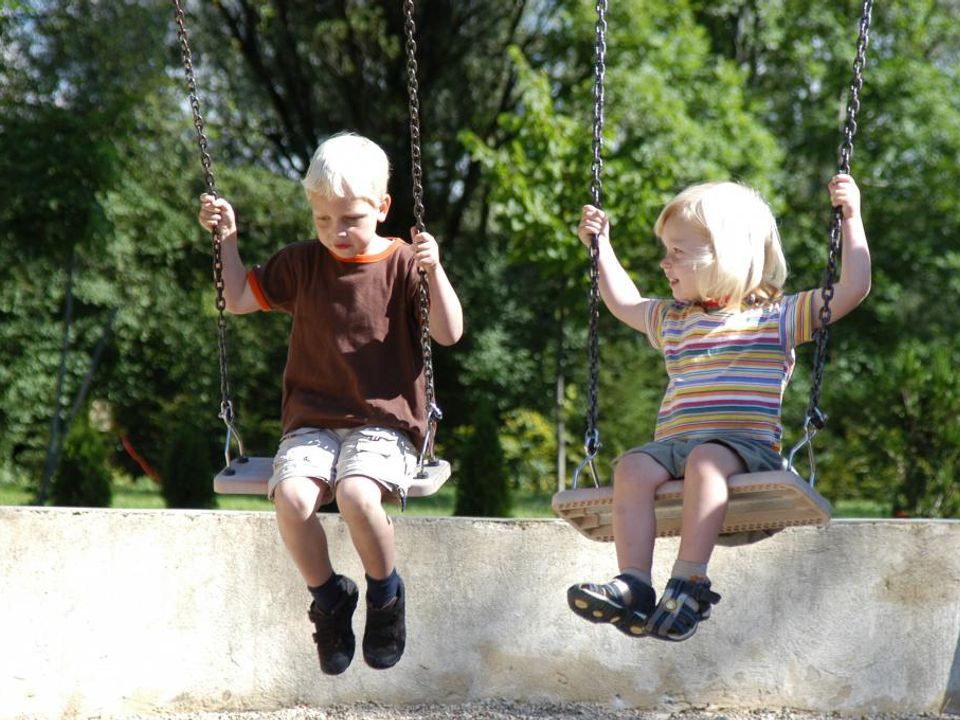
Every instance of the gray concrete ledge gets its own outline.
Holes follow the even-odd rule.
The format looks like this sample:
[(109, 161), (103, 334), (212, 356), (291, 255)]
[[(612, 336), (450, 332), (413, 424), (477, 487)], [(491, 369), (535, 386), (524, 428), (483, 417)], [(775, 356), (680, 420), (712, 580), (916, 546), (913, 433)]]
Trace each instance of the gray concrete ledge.
[[(824, 529), (794, 529), (745, 548), (717, 548), (710, 572), (723, 600), (692, 640), (678, 644), (627, 638), (612, 628), (586, 624), (567, 610), (564, 590), (572, 582), (606, 578), (616, 571), (612, 545), (589, 542), (561, 521), (514, 521), (397, 517), (399, 568), (408, 586), (408, 643), (406, 655), (392, 671), (372, 671), (358, 657), (344, 675), (332, 679), (319, 674), (306, 613), (308, 596), (279, 539), (273, 517), (267, 513), (0, 508), (0, 719), (108, 717), (206, 710), (273, 709), (373, 701), (386, 704), (455, 703), (489, 698), (601, 703), (622, 707), (673, 709), (695, 706), (790, 708), (858, 714), (960, 712), (960, 521), (837, 521)], [(362, 571), (341, 520), (324, 516), (337, 570), (362, 580)], [(660, 588), (677, 550), (676, 539), (658, 543), (654, 579)], [(355, 630), (362, 634), (364, 611), (355, 616)]]

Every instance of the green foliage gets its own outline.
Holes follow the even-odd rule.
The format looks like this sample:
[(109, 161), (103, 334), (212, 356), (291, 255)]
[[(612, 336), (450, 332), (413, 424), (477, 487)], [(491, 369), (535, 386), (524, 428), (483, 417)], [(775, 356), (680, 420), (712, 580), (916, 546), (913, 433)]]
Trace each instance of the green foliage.
[(545, 492), (557, 489), (556, 470), (556, 454), (557, 448), (555, 424), (538, 412), (523, 408), (518, 408), (507, 413), (503, 421), (503, 426), (499, 434), (499, 440), (503, 451), (504, 469), (507, 473), (511, 488)]
[[(148, 459), (165, 456), (176, 424), (189, 415), (199, 437), (222, 437), (215, 309), (210, 273), (210, 240), (196, 222), (197, 196), (204, 188), (169, 8), (162, 4), (53, 0), (25, 3), (0, 1), (0, 31), (6, 51), (0, 70), (0, 251), (13, 260), (0, 269), (0, 467), (25, 485), (39, 477), (52, 413), (60, 348), (67, 259), (76, 251), (75, 315), (68, 337), (63, 407), (76, 397), (107, 319), (117, 310), (109, 345), (92, 379), (95, 396), (110, 401), (118, 423)], [(564, 418), (567, 464), (579, 462), (586, 400), (587, 255), (573, 233), (580, 206), (590, 201), (595, 8), (578, 0), (529, 3), (506, 0), (425, 1), (417, 4), (427, 219), (466, 310), (467, 336), (454, 348), (435, 348), (438, 394), (446, 415), (444, 435), (470, 434), (483, 402), (503, 421), (504, 470), (496, 474), (518, 490), (556, 483), (554, 417)], [(823, 403), (831, 421), (817, 439), (819, 476), (830, 499), (861, 499), (915, 515), (955, 516), (956, 372), (944, 359), (960, 341), (960, 316), (948, 304), (960, 291), (960, 92), (960, 32), (954, 0), (907, 0), (875, 7), (853, 168), (861, 188), (875, 268), (873, 292), (861, 308), (833, 328)], [(644, 294), (666, 294), (651, 226), (664, 200), (692, 181), (732, 176), (758, 186), (776, 207), (795, 290), (818, 284), (826, 260), (827, 182), (835, 166), (861, 2), (627, 0), (608, 8), (603, 194), (618, 254)], [(257, 2), (192, 5), (191, 40), (218, 188), (237, 207), (243, 259), (250, 265), (312, 230), (296, 180), (321, 136), (347, 127), (380, 140), (392, 158), (394, 207), (384, 232), (404, 235), (413, 221), (400, 5)], [(609, 478), (608, 459), (650, 436), (664, 381), (661, 358), (633, 333), (602, 310), (600, 387), (601, 473)], [(227, 320), (231, 395), (246, 444), (259, 455), (276, 443), (288, 318), (257, 314)], [(810, 347), (802, 347), (785, 407), (785, 441), (796, 440), (809, 386)], [(451, 459), (467, 473), (480, 442), (451, 444)], [(194, 399), (190, 411), (169, 416), (169, 404), (180, 395)]]
[(496, 411), (492, 404), (485, 399), (478, 402), (473, 431), (466, 439), (458, 465), (457, 499), (454, 514), (460, 516), (508, 517), (510, 509), (510, 493), (504, 455), (499, 438), (499, 424)]
[[(844, 428), (846, 441), (851, 450), (850, 474), (853, 482), (861, 485), (860, 494), (891, 505), (895, 514), (916, 517), (960, 517), (960, 486), (957, 482), (957, 470), (960, 466), (960, 375), (956, 370), (954, 347), (942, 342), (931, 345), (909, 342), (901, 346), (895, 355), (877, 359), (871, 384), (849, 385), (843, 401), (855, 411), (859, 419), (856, 423), (847, 422)], [(847, 495), (854, 495), (854, 488), (845, 488)]]
[(51, 500), (53, 505), (87, 507), (110, 507), (112, 499), (111, 470), (109, 461), (110, 445), (106, 436), (91, 425), (86, 413), (81, 413), (74, 422), (64, 442), (61, 462), (51, 488)]
[(214, 493), (212, 479), (216, 472), (213, 460), (215, 445), (205, 424), (196, 422), (200, 414), (195, 402), (180, 397), (167, 410), (169, 433), (165, 443), (166, 448), (160, 469), (163, 498), (168, 508), (191, 508), (208, 509), (216, 507), (216, 497)]

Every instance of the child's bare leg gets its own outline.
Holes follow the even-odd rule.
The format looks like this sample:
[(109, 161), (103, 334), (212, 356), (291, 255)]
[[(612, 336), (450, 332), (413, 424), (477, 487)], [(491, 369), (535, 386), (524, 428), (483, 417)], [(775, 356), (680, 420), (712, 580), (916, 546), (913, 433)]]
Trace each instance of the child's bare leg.
[(387, 578), (394, 570), (395, 556), (394, 525), (382, 506), (383, 489), (381, 485), (373, 479), (359, 475), (346, 477), (340, 480), (337, 486), (337, 500), (341, 514), (348, 526), (353, 541), (367, 576), (376, 579)]
[(639, 572), (649, 576), (651, 571), (656, 533), (655, 496), (657, 489), (671, 478), (667, 470), (649, 455), (642, 453), (631, 453), (619, 459), (614, 474), (613, 528), (618, 564), (621, 572)]
[(668, 471), (647, 454), (635, 453), (622, 457), (618, 462), (614, 476), (613, 527), (620, 574), (605, 584), (579, 583), (568, 588), (567, 597), (570, 608), (579, 616), (593, 623), (611, 623), (622, 632), (633, 637), (645, 635), (648, 616), (654, 610), (655, 596), (650, 575), (656, 530), (654, 505), (656, 489), (670, 478)]
[(280, 535), (293, 561), (308, 586), (315, 587), (323, 585), (333, 574), (325, 533), (316, 514), (323, 494), (327, 490), (321, 481), (306, 477), (287, 478), (276, 486), (273, 499)]
[(337, 487), (337, 499), (341, 514), (347, 523), (354, 543), (367, 577), (367, 617), (362, 646), (365, 662), (375, 669), (386, 669), (396, 664), (404, 653), (406, 636), (405, 621), (405, 592), (403, 583), (395, 569), (394, 525), (382, 506), (383, 487), (374, 480), (365, 476), (355, 475), (342, 478)]
[(686, 461), (681, 521), (681, 539), (678, 557), (680, 561), (704, 565), (708, 563), (724, 520), (729, 495), (727, 483), (729, 477), (746, 470), (741, 458), (729, 448), (718, 443), (704, 443), (693, 449)]

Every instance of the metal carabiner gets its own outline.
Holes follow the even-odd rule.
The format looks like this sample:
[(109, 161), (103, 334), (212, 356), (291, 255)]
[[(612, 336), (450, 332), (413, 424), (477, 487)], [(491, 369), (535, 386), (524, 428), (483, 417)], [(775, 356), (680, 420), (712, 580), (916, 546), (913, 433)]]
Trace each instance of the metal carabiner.
[(231, 467), (231, 456), (230, 452), (231, 440), (235, 440), (239, 454), (238, 459), (239, 462), (246, 462), (247, 458), (239, 431), (235, 427), (232, 405), (229, 401), (225, 401), (221, 405), (219, 416), (224, 422), (227, 429), (224, 446), (225, 468), (223, 473), (229, 475), (235, 472)]
[(791, 450), (787, 458), (787, 470), (799, 474), (794, 467), (794, 455), (806, 445), (808, 452), (808, 459), (810, 466), (810, 474), (808, 480), (809, 486), (814, 487), (816, 480), (816, 463), (812, 441), (820, 428), (811, 422), (809, 415), (805, 420), (803, 426), (804, 435), (794, 446)]
[(585, 467), (589, 466), (595, 487), (600, 487), (599, 476), (595, 464), (595, 458), (601, 446), (598, 430), (595, 429), (586, 433), (584, 442), (585, 458), (575, 470), (572, 479), (572, 488), (575, 489), (578, 487), (579, 476)]

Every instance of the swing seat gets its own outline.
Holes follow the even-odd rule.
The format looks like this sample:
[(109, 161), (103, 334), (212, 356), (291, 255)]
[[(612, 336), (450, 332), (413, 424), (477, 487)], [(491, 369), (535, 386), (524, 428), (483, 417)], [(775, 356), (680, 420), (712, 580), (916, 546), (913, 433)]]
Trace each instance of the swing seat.
[[(728, 480), (729, 500), (719, 543), (725, 545), (741, 545), (767, 537), (783, 528), (808, 525), (823, 526), (829, 522), (832, 510), (830, 504), (804, 480), (790, 470), (737, 474)], [(566, 489), (555, 494), (552, 503), (553, 511), (589, 539), (604, 542), (613, 540), (612, 514), (613, 486)], [(683, 485), (682, 479), (665, 482), (657, 491), (655, 508), (657, 537), (679, 536)]]
[[(242, 457), (233, 459), (229, 466), (220, 471), (214, 478), (214, 489), (217, 494), (255, 495), (266, 496), (269, 478), (272, 474), (272, 457)], [(437, 459), (424, 463), (422, 475), (415, 475), (407, 493), (407, 497), (422, 497), (435, 494), (451, 474), (451, 467), (447, 461)]]

